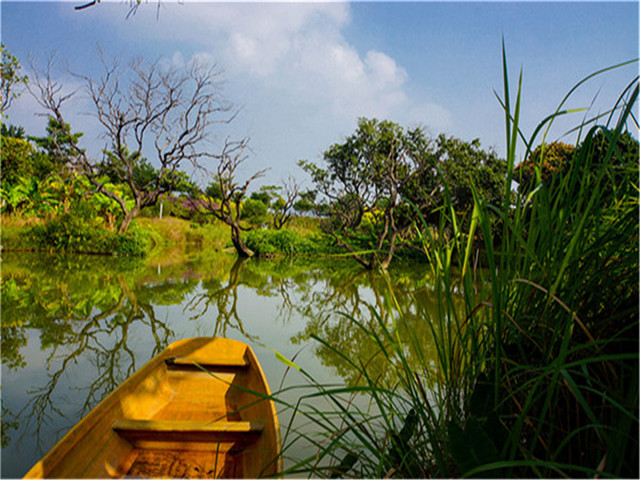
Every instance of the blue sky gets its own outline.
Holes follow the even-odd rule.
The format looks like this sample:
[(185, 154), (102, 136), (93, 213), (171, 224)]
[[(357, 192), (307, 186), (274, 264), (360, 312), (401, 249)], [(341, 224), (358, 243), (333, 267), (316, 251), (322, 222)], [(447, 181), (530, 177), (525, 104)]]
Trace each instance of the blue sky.
[[(504, 36), (513, 90), (521, 67), (523, 71), (522, 128), (529, 134), (541, 119), (556, 108), (566, 92), (583, 77), (603, 67), (638, 57), (638, 2), (536, 2), (270, 3), (162, 1), (158, 16), (156, 0), (150, 0), (127, 20), (128, 2), (103, 3), (79, 12), (72, 8), (82, 0), (62, 3), (1, 2), (2, 41), (25, 65), (28, 56), (42, 62), (55, 50), (58, 60), (77, 73), (92, 74), (98, 67), (96, 44), (110, 55), (125, 59), (141, 56), (181, 64), (195, 57), (211, 59), (224, 70), (223, 92), (226, 98), (242, 109), (239, 116), (227, 130), (216, 132), (216, 138), (249, 136), (252, 151), (244, 167), (245, 176), (260, 168), (271, 168), (263, 183), (276, 183), (290, 174), (305, 179), (295, 162), (303, 158), (319, 162), (322, 152), (354, 131), (359, 116), (389, 119), (407, 127), (420, 125), (433, 135), (444, 133), (468, 140), (480, 138), (483, 146), (504, 154), (504, 115), (493, 91), (502, 92), (501, 42)], [(568, 107), (591, 107), (594, 114), (610, 106), (639, 69), (636, 64), (597, 78), (577, 91)], [(42, 134), (45, 124), (34, 101), (25, 92), (9, 111), (9, 123), (22, 124), (30, 134)], [(93, 120), (84, 114), (91, 109), (80, 97), (67, 114), (75, 130), (84, 131), (86, 146), (97, 154), (104, 143)], [(579, 115), (557, 124), (549, 139), (555, 139), (581, 120)], [(61, 72), (69, 89), (79, 86), (77, 80)]]

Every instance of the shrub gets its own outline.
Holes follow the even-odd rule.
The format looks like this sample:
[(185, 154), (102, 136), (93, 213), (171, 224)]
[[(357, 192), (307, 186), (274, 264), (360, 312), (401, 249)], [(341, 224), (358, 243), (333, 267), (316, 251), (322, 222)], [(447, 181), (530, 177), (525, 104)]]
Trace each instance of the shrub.
[(99, 228), (94, 224), (82, 222), (79, 218), (69, 214), (63, 214), (43, 224), (32, 227), (26, 234), (26, 244), (37, 250), (73, 253), (110, 254), (119, 255), (144, 255), (149, 249), (150, 239), (137, 228), (131, 228), (129, 233), (125, 235), (120, 234), (114, 231)]
[(303, 235), (295, 231), (286, 228), (279, 230), (253, 230), (246, 233), (245, 240), (247, 247), (254, 251), (257, 256), (267, 256), (275, 254), (286, 255), (299, 255), (322, 254), (333, 253), (334, 249), (326, 237), (314, 234), (308, 235)]

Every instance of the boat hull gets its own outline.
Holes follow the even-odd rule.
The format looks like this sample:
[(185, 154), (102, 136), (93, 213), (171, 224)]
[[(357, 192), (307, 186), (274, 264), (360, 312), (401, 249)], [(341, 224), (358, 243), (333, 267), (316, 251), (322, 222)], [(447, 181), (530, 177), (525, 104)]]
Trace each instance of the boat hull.
[(254, 478), (279, 475), (281, 469), (279, 426), (276, 412), (264, 374), (251, 348), (242, 342), (220, 338), (193, 338), (176, 342), (151, 360), (107, 397), (73, 428), (26, 474), (25, 478), (111, 478), (134, 477), (175, 478)]

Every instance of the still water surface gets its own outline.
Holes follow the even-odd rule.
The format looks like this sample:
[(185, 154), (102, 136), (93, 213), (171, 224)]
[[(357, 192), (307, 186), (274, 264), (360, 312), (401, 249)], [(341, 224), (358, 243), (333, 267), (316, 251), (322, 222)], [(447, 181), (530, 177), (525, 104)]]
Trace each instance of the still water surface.
[[(20, 477), (85, 414), (143, 364), (174, 340), (196, 336), (222, 336), (248, 342), (257, 354), (273, 392), (287, 385), (304, 383), (276, 358), (272, 348), (299, 364), (319, 382), (353, 384), (358, 378), (339, 357), (310, 338), (318, 334), (350, 355), (366, 358), (376, 345), (339, 311), (363, 320), (371, 317), (369, 306), (390, 319), (400, 311), (423, 340), (428, 352), (431, 335), (424, 314), (436, 307), (426, 267), (420, 265), (392, 268), (388, 277), (367, 272), (348, 260), (314, 261), (237, 261), (234, 256), (217, 253), (172, 251), (148, 260), (89, 256), (3, 253), (1, 266), (2, 376), (2, 478)], [(290, 417), (287, 411), (279, 413), (281, 425), (286, 425)], [(289, 457), (301, 457), (309, 452), (288, 452)], [(387, 308), (390, 292), (394, 298), (394, 308)], [(285, 394), (296, 397), (295, 389)], [(285, 467), (292, 462), (285, 457)]]

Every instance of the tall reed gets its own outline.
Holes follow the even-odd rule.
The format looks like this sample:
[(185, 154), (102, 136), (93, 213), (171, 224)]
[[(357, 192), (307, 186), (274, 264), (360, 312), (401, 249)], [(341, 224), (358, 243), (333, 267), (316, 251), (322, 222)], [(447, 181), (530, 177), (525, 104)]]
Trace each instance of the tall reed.
[[(370, 375), (367, 358), (354, 358), (317, 337), (318, 341), (358, 371), (362, 381), (358, 386), (320, 385), (300, 366), (285, 360), (308, 380), (304, 387), (292, 387), (274, 395), (283, 407), (289, 407), (292, 420), (283, 427), (284, 456), (291, 457), (305, 444), (313, 446), (284, 473), (336, 477), (477, 477), (638, 476), (638, 162), (629, 162), (619, 143), (637, 108), (638, 78), (634, 78), (607, 114), (584, 120), (577, 128), (580, 143), (566, 172), (543, 184), (539, 166), (534, 166), (539, 184), (531, 191), (513, 191), (512, 180), (517, 180), (517, 147), (524, 145), (526, 157), (556, 118), (571, 112), (563, 108), (574, 87), (555, 113), (545, 118), (528, 139), (519, 129), (522, 73), (515, 98), (510, 95), (506, 56), (503, 49), (504, 93), (500, 99), (505, 111), (508, 174), (503, 205), (489, 205), (476, 196), (471, 221), (461, 222), (450, 200), (443, 207), (438, 227), (420, 227), (437, 295), (437, 315), (422, 312), (436, 339), (438, 364), (435, 369), (425, 352), (424, 340), (400, 315), (392, 316), (394, 298), (390, 294), (387, 314), (371, 310), (369, 319), (344, 316), (341, 321), (351, 322), (375, 341), (395, 380)], [(487, 269), (475, 268), (480, 255)], [(296, 390), (298, 401), (285, 400)]]

